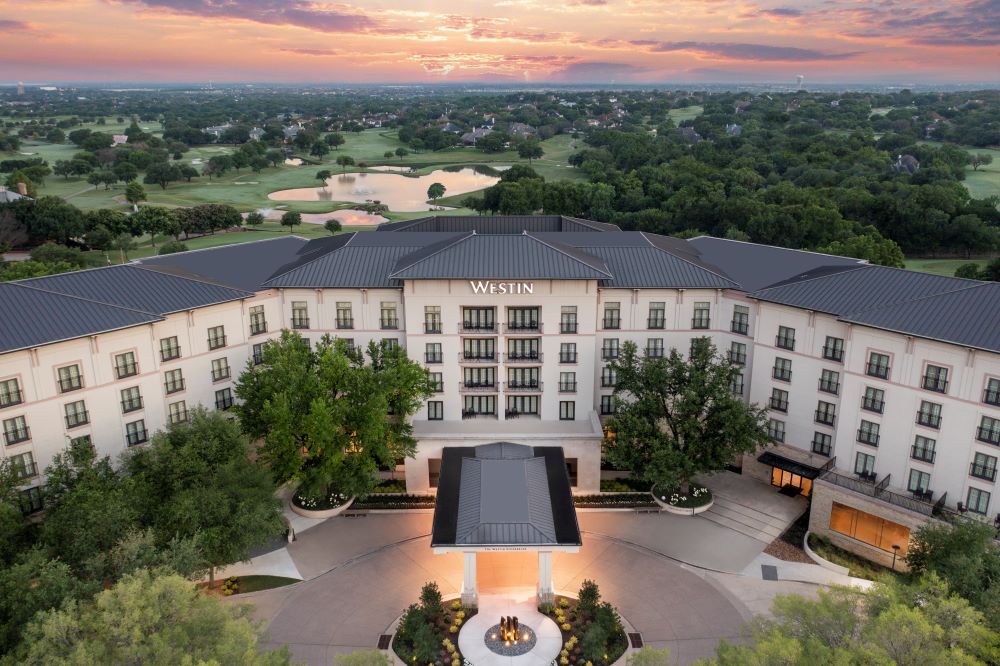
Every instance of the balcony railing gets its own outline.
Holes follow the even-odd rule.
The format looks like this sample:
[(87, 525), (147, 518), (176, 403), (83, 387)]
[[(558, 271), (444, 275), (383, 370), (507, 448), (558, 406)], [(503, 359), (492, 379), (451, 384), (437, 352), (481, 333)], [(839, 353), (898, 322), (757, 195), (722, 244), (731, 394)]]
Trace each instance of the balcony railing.
[(65, 421), (67, 429), (69, 429), (88, 424), (89, 422), (89, 413), (86, 409), (80, 412), (70, 413), (65, 415)]
[(229, 366), (225, 366), (225, 367), (212, 370), (212, 378), (214, 382), (223, 380), (231, 377), (231, 371)]
[(60, 392), (63, 393), (81, 389), (82, 387), (82, 382), (81, 377), (77, 376), (73, 377), (60, 379), (58, 383), (60, 388)]
[(429, 334), (442, 334), (442, 322), (439, 320), (430, 320), (424, 322), (424, 333)]
[(577, 391), (577, 382), (572, 381), (570, 382), (559, 382), (559, 393), (573, 393)]
[(824, 379), (820, 378), (818, 388), (821, 391), (837, 395), (839, 392), (839, 382), (831, 380)]
[(308, 317), (292, 317), (291, 324), (293, 329), (308, 329), (310, 325), (310, 321)]
[(791, 370), (784, 369), (782, 368), (774, 367), (772, 371), (772, 377), (777, 380), (789, 382), (791, 381), (792, 374)]
[(863, 397), (862, 408), (866, 410), (878, 413), (882, 413), (884, 409), (884, 400), (867, 397)]
[(691, 325), (692, 329), (706, 329), (710, 328), (710, 317), (706, 316), (702, 317), (696, 316), (692, 318), (692, 323)]
[(180, 350), (179, 346), (172, 346), (168, 347), (161, 347), (160, 353), (161, 355), (161, 361), (165, 362), (176, 359), (180, 357)]
[(380, 320), (380, 328), (384, 330), (395, 330), (399, 328), (399, 319), (395, 317), (381, 317)]
[(911, 458), (917, 460), (930, 463), (934, 462), (936, 454), (934, 450), (924, 447), (919, 447), (914, 444), (911, 448)]
[(746, 352), (735, 352), (731, 350), (728, 353), (729, 359), (731, 363), (741, 365), (746, 365)]
[(216, 399), (215, 403), (216, 409), (223, 411), (230, 409), (234, 404), (234, 398), (231, 396), (227, 396), (225, 397)]
[(947, 393), (948, 382), (947, 380), (938, 376), (926, 375), (923, 378), (922, 385), (924, 389), (941, 393)]
[(121, 379), (132, 376), (137, 375), (137, 363), (133, 362), (131, 363), (124, 363), (115, 366), (116, 376), (117, 379)]
[(30, 429), (26, 426), (22, 428), (10, 430), (5, 430), (4, 435), (5, 443), (9, 446), (30, 440)]
[(440, 393), (444, 392), (444, 385), (443, 380), (439, 380), (431, 385), (432, 392), (436, 393)]
[(776, 343), (775, 343), (777, 347), (789, 350), (794, 350), (795, 344), (795, 340), (794, 336), (789, 336), (778, 335), (776, 338)]
[(866, 369), (866, 374), (870, 376), (883, 379), (888, 379), (890, 368), (888, 365), (868, 362)]
[(610, 316), (605, 315), (602, 322), (602, 326), (604, 329), (615, 330), (620, 329), (620, 325), (621, 321), (619, 316)]
[(830, 443), (825, 442), (821, 441), (813, 440), (812, 443), (812, 452), (824, 456), (829, 457), (831, 452), (832, 447)]
[(825, 345), (823, 348), (822, 353), (824, 359), (839, 362), (843, 362), (843, 350), (844, 349)]
[(745, 386), (744, 382), (741, 381), (732, 383), (732, 392), (737, 395), (743, 395)]
[(748, 335), (749, 325), (748, 321), (744, 321), (736, 319), (731, 320), (731, 332), (743, 335)]
[(258, 321), (251, 321), (250, 326), (250, 335), (257, 335), (262, 334), (267, 332), (267, 325), (266, 321), (260, 320)]
[(433, 364), (442, 363), (443, 361), (443, 356), (442, 352), (437, 352), (433, 353), (425, 353), (425, 363)]
[(127, 413), (139, 410), (143, 408), (143, 400), (141, 396), (134, 399), (120, 401), (123, 413)]
[(977, 440), (988, 443), (1000, 445), (1000, 428), (990, 428), (979, 426), (981, 427), (977, 427), (977, 434), (976, 436)]
[(659, 316), (652, 316), (647, 319), (647, 329), (665, 329), (665, 316), (661, 315)]
[(354, 329), (354, 321), (353, 317), (338, 317), (335, 321), (335, 325), (337, 329)]
[(128, 433), (126, 435), (126, 442), (128, 446), (134, 446), (148, 441), (148, 435), (145, 429), (139, 431)]
[(483, 333), (497, 333), (497, 325), (495, 321), (475, 321), (467, 320), (459, 324), (459, 332), (476, 334)]
[(504, 330), (506, 334), (511, 335), (538, 334), (543, 332), (543, 326), (541, 322), (535, 321), (521, 321), (519, 322), (510, 322), (505, 326)]
[(560, 352), (559, 363), (562, 364), (573, 364), (577, 363), (577, 352)]
[(836, 416), (834, 412), (830, 412), (821, 410), (815, 410), (815, 422), (825, 425), (832, 426), (834, 425)]
[(917, 414), (916, 421), (919, 425), (936, 429), (940, 427), (941, 421), (941, 416), (938, 414), (926, 412), (918, 412)]
[(539, 381), (534, 381), (516, 382), (512, 381), (506, 383), (504, 387), (506, 392), (527, 393), (538, 393), (543, 391), (543, 382)]
[(769, 400), (769, 405), (770, 409), (771, 409), (783, 412), (787, 412), (788, 408), (788, 403), (787, 399), (783, 399), (772, 397)]
[(208, 348), (212, 350), (227, 346), (226, 345), (226, 335), (221, 335), (223, 336), (209, 337), (207, 341), (208, 343)]
[(619, 354), (620, 348), (616, 347), (602, 347), (601, 351), (602, 357), (605, 360), (618, 358)]
[(536, 411), (528, 412), (524, 411), (520, 411), (516, 409), (506, 409), (505, 412), (505, 419), (512, 419), (524, 417), (529, 418), (538, 418), (540, 414)]
[(869, 430), (859, 429), (857, 432), (857, 441), (866, 444), (877, 447), (879, 443), (880, 435)]
[(664, 356), (664, 349), (661, 347), (647, 347), (645, 350), (645, 356), (651, 358), (658, 358)]
[(560, 321), (560, 333), (565, 334), (576, 334), (578, 331), (578, 322), (572, 321)]
[(614, 388), (617, 384), (617, 378), (612, 377), (601, 376), (601, 388)]
[(498, 385), (496, 381), (464, 381), (459, 383), (459, 390), (463, 393), (473, 392), (480, 393), (496, 393), (498, 389)]
[(458, 356), (460, 363), (469, 364), (497, 364), (497, 354), (494, 352), (460, 352)]
[(540, 364), (543, 359), (543, 353), (536, 351), (521, 351), (519, 352), (510, 352), (504, 355), (505, 364)]
[(0, 399), (0, 408), (5, 408), (15, 406), (23, 402), (23, 395), (20, 389), (15, 389), (3, 394), (2, 399)]
[(264, 361), (264, 357), (262, 352), (252, 352), (252, 361), (253, 365), (261, 365)]
[(991, 405), (1000, 406), (1000, 389), (992, 390), (988, 388), (984, 391), (983, 402)]
[(165, 392), (168, 394), (174, 393), (185, 390), (185, 380), (181, 379), (175, 381), (165, 382)]
[(496, 419), (497, 415), (496, 411), (488, 411), (468, 410), (464, 409), (462, 412), (462, 420), (481, 418), (487, 418)]
[(992, 482), (996, 480), (996, 467), (994, 467), (978, 464), (974, 462), (970, 466), (970, 475), (974, 477), (986, 480)]

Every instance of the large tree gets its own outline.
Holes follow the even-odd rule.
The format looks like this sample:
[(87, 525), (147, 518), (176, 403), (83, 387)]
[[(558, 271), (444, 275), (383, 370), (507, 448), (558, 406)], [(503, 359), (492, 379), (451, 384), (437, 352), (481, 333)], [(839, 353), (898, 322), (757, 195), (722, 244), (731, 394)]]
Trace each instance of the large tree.
[(176, 236), (180, 230), (176, 214), (170, 209), (160, 206), (141, 206), (138, 211), (131, 216), (132, 229), (141, 233), (149, 233), (152, 247), (156, 248), (156, 235), (168, 234)]
[(208, 413), (200, 408), (191, 413), (189, 422), (174, 425), (167, 432), (157, 432), (148, 448), (133, 449), (124, 459), (125, 470), (136, 487), (134, 504), (164, 544), (177, 537), (193, 539), (209, 568), (210, 582), (214, 582), (214, 567), (248, 559), (250, 550), (267, 542), (286, 528), (279, 501), (273, 497), (275, 488), (267, 472), (250, 459), (250, 446), (236, 423), (219, 412)]
[(614, 396), (615, 410), (608, 424), (610, 434), (605, 443), (605, 457), (619, 468), (629, 469), (636, 478), (656, 485), (661, 492), (685, 489), (691, 478), (697, 474), (722, 469), (740, 454), (751, 453), (769, 442), (763, 410), (752, 405), (747, 406), (732, 391), (733, 384), (742, 370), (718, 354), (708, 338), (694, 339), (688, 359), (672, 348), (666, 357), (641, 356), (633, 342), (624, 342), (620, 356), (608, 365), (617, 378)]
[(249, 364), (237, 383), (236, 394), (244, 402), (238, 408), (244, 430), (252, 437), (264, 439), (258, 450), (259, 458), (269, 467), (278, 483), (299, 479), (301, 496), (322, 497), (332, 488), (350, 495), (365, 495), (375, 487), (377, 469), (416, 453), (410, 418), (432, 393), (433, 384), (426, 369), (408, 359), (402, 350), (385, 348), (371, 342), (366, 353), (349, 348), (346, 342), (325, 337), (312, 350), (296, 332), (284, 331), (280, 339), (265, 344), (261, 365)]

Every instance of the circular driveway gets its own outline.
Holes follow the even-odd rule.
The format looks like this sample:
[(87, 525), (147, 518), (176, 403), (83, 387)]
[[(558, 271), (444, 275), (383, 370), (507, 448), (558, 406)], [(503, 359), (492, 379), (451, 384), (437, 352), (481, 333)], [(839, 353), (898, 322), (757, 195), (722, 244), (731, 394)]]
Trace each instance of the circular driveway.
[[(295, 662), (328, 666), (336, 653), (372, 648), (409, 604), (416, 602), (422, 583), (436, 580), (446, 598), (459, 595), (463, 567), (460, 554), (433, 555), (428, 536), (410, 536), (399, 543), (382, 545), (362, 553), (338, 537), (350, 537), (354, 526), (337, 535), (344, 520), (334, 520), (303, 535), (302, 542), (325, 531), (330, 551), (355, 550), (348, 559), (328, 553), (331, 569), (294, 586), (241, 596), (240, 600), (255, 604), (257, 617), (266, 623), (272, 645), (289, 644)], [(554, 553), (553, 572), (556, 592), (574, 593), (586, 577), (598, 582), (604, 599), (611, 602), (647, 643), (668, 647), (681, 665), (713, 654), (720, 639), (739, 640), (744, 620), (749, 616), (744, 607), (712, 581), (661, 555), (626, 542), (585, 532), (579, 554)], [(480, 594), (535, 586), (537, 573), (535, 553), (479, 553), (478, 580)], [(381, 528), (376, 517), (367, 517), (364, 531)], [(317, 540), (312, 540), (310, 557), (317, 558)]]

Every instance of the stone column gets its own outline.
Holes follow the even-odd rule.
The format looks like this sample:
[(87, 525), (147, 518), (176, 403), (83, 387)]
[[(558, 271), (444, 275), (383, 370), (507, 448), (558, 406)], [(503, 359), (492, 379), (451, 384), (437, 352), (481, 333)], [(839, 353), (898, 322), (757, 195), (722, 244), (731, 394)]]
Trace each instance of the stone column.
[(552, 553), (545, 551), (538, 551), (538, 575), (537, 598), (538, 604), (542, 604), (553, 603), (555, 598), (552, 582)]
[(464, 606), (473, 608), (478, 606), (477, 573), (476, 569), (477, 557), (477, 552), (463, 552), (464, 562), (464, 571), (462, 588), (461, 593), (461, 601)]

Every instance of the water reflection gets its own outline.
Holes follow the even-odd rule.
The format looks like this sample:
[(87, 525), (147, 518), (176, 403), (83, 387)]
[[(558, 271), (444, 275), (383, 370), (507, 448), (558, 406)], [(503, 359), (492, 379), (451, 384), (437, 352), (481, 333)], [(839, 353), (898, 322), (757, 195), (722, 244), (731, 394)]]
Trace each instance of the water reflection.
[(394, 173), (357, 173), (337, 175), (327, 180), (325, 187), (299, 188), (274, 192), (268, 195), (269, 199), (279, 201), (345, 201), (361, 203), (376, 199), (387, 205), (390, 210), (403, 212), (424, 211), (433, 208), (427, 202), (427, 189), (432, 183), (439, 182), (446, 187), (446, 196), (462, 194), (491, 186), (498, 181), (497, 171), (489, 167), (473, 167), (463, 166), (437, 170), (426, 175), (415, 177), (404, 176)]

